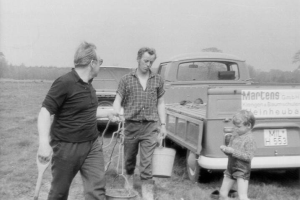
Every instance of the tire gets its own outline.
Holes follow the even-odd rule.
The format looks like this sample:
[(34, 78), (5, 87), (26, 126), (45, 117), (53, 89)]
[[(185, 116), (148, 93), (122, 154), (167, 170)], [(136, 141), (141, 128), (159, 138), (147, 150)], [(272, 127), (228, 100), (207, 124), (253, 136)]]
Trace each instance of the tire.
[(187, 150), (186, 160), (186, 164), (187, 172), (189, 178), (193, 183), (197, 183), (199, 179), (200, 171), (200, 167), (196, 159), (198, 159), (198, 155), (197, 155), (189, 150)]

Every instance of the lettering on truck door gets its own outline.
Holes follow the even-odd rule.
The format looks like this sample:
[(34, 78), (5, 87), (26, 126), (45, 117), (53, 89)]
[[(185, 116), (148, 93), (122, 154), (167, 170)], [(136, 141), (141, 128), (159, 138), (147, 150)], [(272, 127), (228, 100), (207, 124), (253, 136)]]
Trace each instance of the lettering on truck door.
[(248, 110), (252, 112), (256, 118), (280, 118), (284, 117), (295, 118), (300, 118), (300, 89), (288, 89), (286, 90), (241, 90), (241, 97), (242, 109)]

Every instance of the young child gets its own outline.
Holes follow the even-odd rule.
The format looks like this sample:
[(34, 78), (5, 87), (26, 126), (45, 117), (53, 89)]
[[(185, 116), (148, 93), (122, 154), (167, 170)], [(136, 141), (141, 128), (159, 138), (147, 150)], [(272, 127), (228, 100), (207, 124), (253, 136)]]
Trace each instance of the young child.
[(247, 194), (249, 181), (250, 177), (251, 167), (251, 161), (254, 155), (256, 148), (256, 144), (253, 138), (251, 131), (255, 123), (255, 118), (251, 111), (242, 110), (233, 115), (233, 123), (235, 127), (233, 136), (231, 138), (228, 146), (223, 145), (219, 147), (228, 157), (228, 163), (227, 168), (224, 173), (224, 177), (220, 191), (220, 199), (224, 200), (228, 199), (228, 192), (232, 187), (236, 180), (239, 198), (241, 200), (248, 200)]

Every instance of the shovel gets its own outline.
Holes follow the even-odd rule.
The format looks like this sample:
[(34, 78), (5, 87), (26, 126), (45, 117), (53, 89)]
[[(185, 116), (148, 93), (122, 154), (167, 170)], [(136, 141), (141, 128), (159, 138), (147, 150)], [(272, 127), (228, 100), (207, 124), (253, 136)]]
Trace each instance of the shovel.
[(35, 191), (34, 196), (34, 200), (38, 200), (38, 198), (41, 186), (43, 175), (46, 170), (48, 167), (51, 161), (52, 155), (49, 156), (51, 156), (50, 160), (46, 163), (42, 163), (39, 159), (37, 154), (36, 160), (38, 169), (38, 179), (37, 179)]

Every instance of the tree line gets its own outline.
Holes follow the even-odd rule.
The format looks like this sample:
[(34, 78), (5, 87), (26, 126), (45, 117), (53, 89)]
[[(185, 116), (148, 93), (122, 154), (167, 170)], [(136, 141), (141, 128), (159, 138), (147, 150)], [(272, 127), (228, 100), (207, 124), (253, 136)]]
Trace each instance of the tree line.
[[(22, 80), (54, 80), (60, 76), (70, 71), (72, 67), (56, 67), (52, 66), (46, 67), (42, 66), (28, 67), (23, 64), (17, 65), (8, 64), (3, 56), (0, 55), (0, 78)], [(285, 71), (274, 69), (267, 71), (262, 71), (248, 64), (249, 73), (251, 78), (253, 82), (262, 83), (300, 83), (300, 67), (292, 71)], [(300, 54), (300, 51), (296, 53)]]
[(262, 83), (300, 83), (300, 70), (299, 68), (292, 71), (284, 71), (276, 69), (272, 69), (268, 71), (262, 71), (254, 68), (253, 66), (249, 65), (248, 64), (248, 68), (250, 76), (253, 82)]
[(8, 63), (3, 59), (1, 59), (0, 62), (0, 78), (8, 79), (23, 80), (54, 80), (60, 76), (70, 71), (72, 67), (56, 67), (52, 66), (46, 67), (42, 66), (38, 67), (39, 66), (31, 67), (27, 67), (23, 64), (19, 65), (6, 64)]

